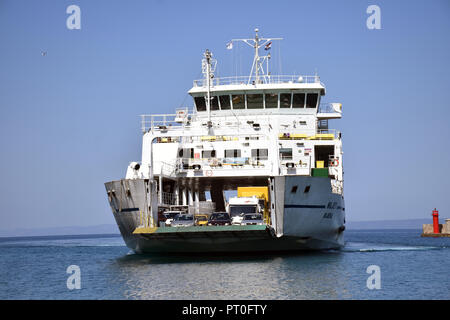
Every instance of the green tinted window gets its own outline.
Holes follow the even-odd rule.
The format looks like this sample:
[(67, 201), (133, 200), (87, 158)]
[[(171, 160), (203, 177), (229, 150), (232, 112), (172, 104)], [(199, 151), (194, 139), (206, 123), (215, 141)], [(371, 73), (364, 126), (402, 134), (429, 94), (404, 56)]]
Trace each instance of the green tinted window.
[(262, 109), (263, 107), (263, 95), (261, 94), (247, 94), (247, 109)]
[(228, 95), (223, 95), (219, 96), (221, 110), (227, 110), (231, 109), (230, 98), (230, 96)]
[(305, 100), (305, 94), (303, 93), (296, 93), (294, 94), (293, 95), (293, 108), (304, 108)]
[(242, 93), (242, 95), (232, 95), (232, 101), (233, 109), (245, 109), (245, 97)]
[(278, 108), (278, 94), (270, 93), (266, 93), (265, 96), (265, 108)]
[(280, 108), (290, 108), (291, 106), (291, 94), (289, 93), (283, 93), (281, 94), (280, 95)]
[(206, 102), (204, 97), (194, 97), (195, 104), (197, 109), (197, 111), (206, 111)]
[(210, 106), (212, 111), (217, 110), (219, 110), (219, 107), (218, 96), (211, 96), (211, 101)]
[(306, 107), (309, 108), (316, 108), (318, 98), (318, 94), (316, 93), (308, 93), (306, 99)]

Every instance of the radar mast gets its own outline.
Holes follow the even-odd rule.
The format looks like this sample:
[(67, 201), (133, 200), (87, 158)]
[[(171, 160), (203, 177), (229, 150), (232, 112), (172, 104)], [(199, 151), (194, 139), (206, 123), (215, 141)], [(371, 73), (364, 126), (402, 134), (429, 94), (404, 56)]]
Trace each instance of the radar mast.
[[(255, 53), (252, 66), (249, 77), (248, 84), (250, 84), (253, 75), (255, 80), (254, 80), (256, 84), (261, 82), (260, 77), (266, 77), (270, 75), (268, 69), (268, 62), (271, 57), (270, 52), (268, 55), (262, 56), (259, 55), (259, 49), (264, 46), (265, 50), (269, 50), (271, 46), (272, 41), (277, 40), (283, 40), (283, 38), (263, 38), (258, 36), (259, 29), (255, 27), (255, 38), (251, 39), (232, 39), (230, 42), (241, 41), (254, 48)], [(265, 71), (263, 66), (264, 62), (267, 62), (267, 66)]]

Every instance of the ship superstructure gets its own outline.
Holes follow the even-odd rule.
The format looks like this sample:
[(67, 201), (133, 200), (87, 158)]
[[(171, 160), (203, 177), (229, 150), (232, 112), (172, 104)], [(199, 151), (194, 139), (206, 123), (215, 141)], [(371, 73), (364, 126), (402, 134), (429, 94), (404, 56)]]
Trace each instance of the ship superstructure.
[[(259, 49), (270, 47), (275, 38), (260, 38), (257, 28), (255, 38), (231, 40), (245, 42), (254, 48), (255, 54), (250, 76), (219, 78), (214, 75), (216, 62), (208, 49), (202, 61), (203, 79), (194, 81), (188, 93), (193, 97), (194, 109), (180, 108), (174, 114), (141, 116), (143, 137), (142, 158), (140, 162), (132, 162), (128, 167), (125, 179), (105, 183), (112, 210), (126, 244), (136, 252), (169, 252), (266, 251), (339, 248), (344, 244), (345, 214), (343, 191), (343, 157), (341, 133), (328, 128), (328, 120), (342, 118), (342, 107), (340, 103), (322, 104), (321, 100), (327, 91), (319, 76), (299, 76), (271, 75), (268, 71), (270, 55), (260, 56)], [(227, 212), (227, 194), (243, 187), (267, 188), (267, 199), (262, 200), (265, 206), (262, 225), (196, 225), (184, 227), (169, 227), (164, 224), (164, 213), (177, 209), (195, 215), (210, 215), (214, 212)]]

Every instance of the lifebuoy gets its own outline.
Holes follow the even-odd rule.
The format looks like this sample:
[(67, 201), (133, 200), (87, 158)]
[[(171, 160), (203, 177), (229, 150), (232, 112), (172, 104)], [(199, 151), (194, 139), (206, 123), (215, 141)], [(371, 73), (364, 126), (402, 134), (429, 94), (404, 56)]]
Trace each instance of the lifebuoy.
[(335, 166), (339, 166), (339, 160), (340, 159), (336, 158), (334, 160), (333, 158), (332, 165)]

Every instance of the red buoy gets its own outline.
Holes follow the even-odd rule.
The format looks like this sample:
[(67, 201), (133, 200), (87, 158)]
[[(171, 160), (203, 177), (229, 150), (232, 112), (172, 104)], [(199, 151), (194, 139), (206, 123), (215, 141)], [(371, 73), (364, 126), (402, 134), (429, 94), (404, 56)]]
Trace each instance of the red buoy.
[(435, 207), (435, 209), (432, 211), (433, 221), (433, 232), (436, 233), (440, 233), (439, 228), (439, 216), (438, 212)]

